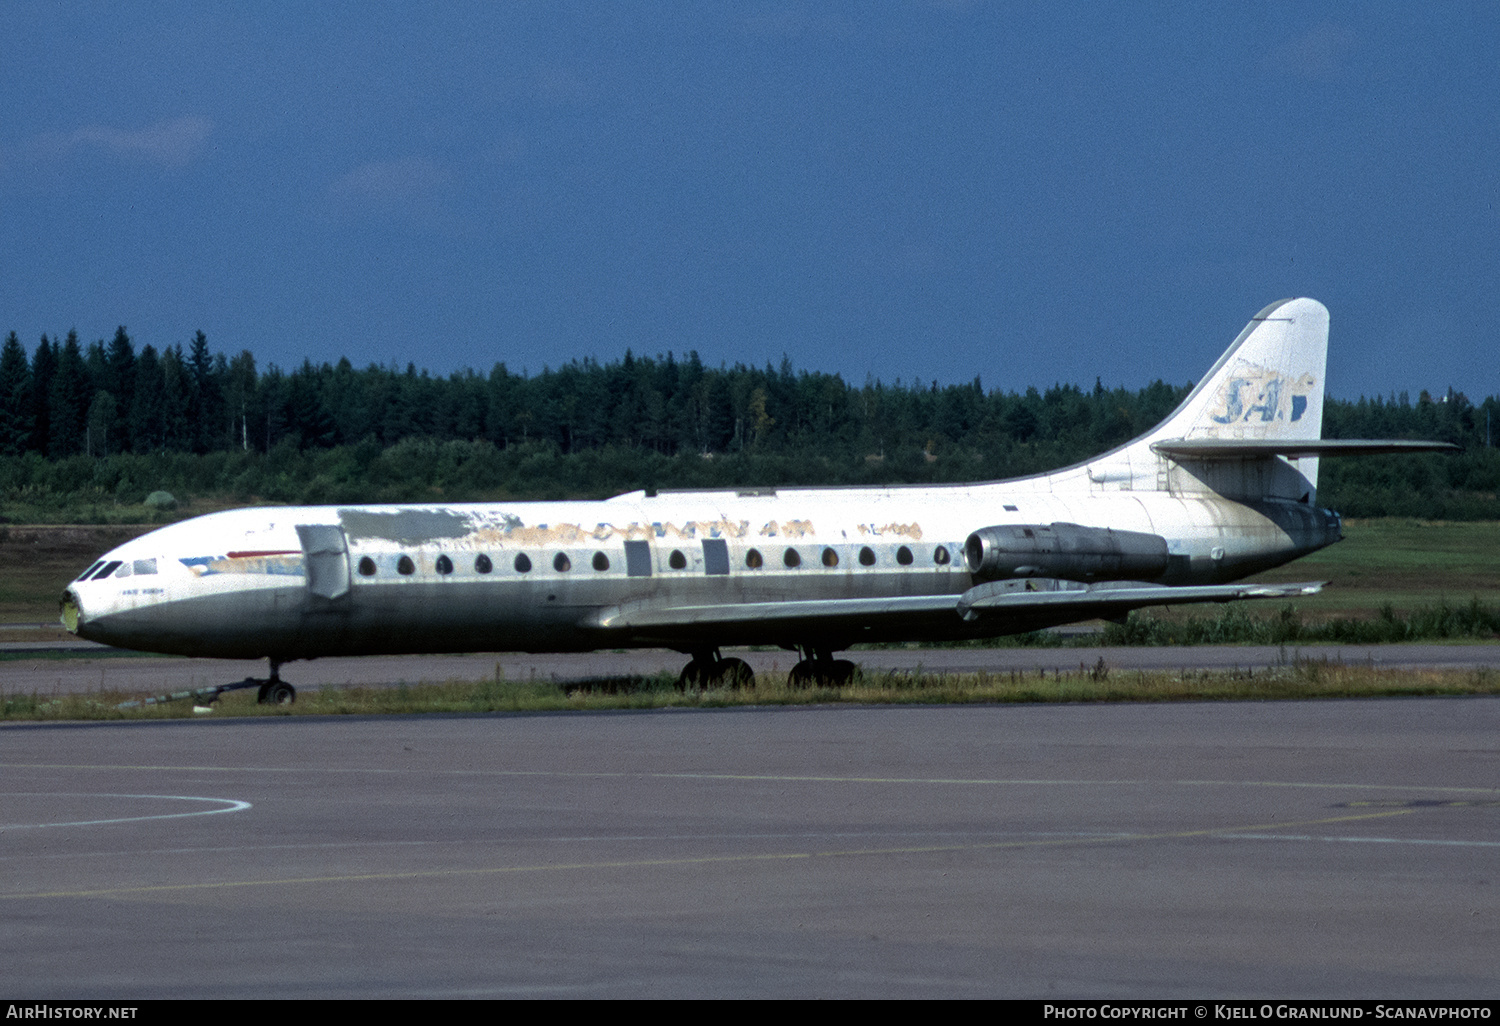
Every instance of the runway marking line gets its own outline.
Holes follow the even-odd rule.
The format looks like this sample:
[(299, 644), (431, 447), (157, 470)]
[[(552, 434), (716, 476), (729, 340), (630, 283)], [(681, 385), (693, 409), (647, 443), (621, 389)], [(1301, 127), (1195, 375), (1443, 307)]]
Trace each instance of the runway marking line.
[(1382, 819), (1413, 814), (1418, 809), (1404, 808), (1395, 810), (1279, 823), (1219, 827), (1151, 834), (1128, 834), (1100, 837), (883, 848), (694, 857), (404, 872), (336, 875), (331, 876), (156, 885), (0, 895), (0, 900), (63, 898), (120, 897), (158, 893), (236, 889), (241, 888), (485, 876), (520, 873), (664, 867), (739, 862), (804, 860), (816, 858), (937, 853), (1169, 840), (1292, 828), (1362, 820)]
[(342, 768), (324, 767), (89, 764), (0, 763), (0, 769), (201, 772), (267, 774), (401, 775), (412, 774), (464, 777), (532, 777), (598, 779), (716, 780), (800, 783), (832, 783), (978, 786), (1077, 786), (1166, 786), (1255, 787), (1328, 790), (1413, 791), (1465, 794), (1500, 795), (1500, 787), (1475, 787), (1415, 784), (1372, 784), (1336, 782), (1117, 779), (1113, 780), (998, 778), (930, 778), (695, 772), (529, 770), (487, 770), (397, 769), (373, 767)]
[(81, 792), (3, 792), (0, 797), (30, 797), (63, 798), (69, 797), (145, 799), (169, 801), (222, 802), (228, 807), (179, 813), (171, 813), (80, 821), (67, 821), (48, 823), (0, 823), (0, 831), (10, 830), (76, 826), (91, 826), (144, 821), (183, 818), (242, 811), (252, 808), (252, 803), (240, 800), (210, 797), (170, 795), (120, 794)]

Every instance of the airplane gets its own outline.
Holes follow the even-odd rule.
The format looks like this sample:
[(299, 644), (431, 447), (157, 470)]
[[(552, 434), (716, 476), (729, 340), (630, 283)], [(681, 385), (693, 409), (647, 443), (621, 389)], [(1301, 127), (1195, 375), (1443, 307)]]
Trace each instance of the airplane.
[(269, 678), (246, 678), (264, 703), (291, 703), (296, 691), (278, 672), (285, 662), (337, 655), (495, 651), (556, 652), (638, 647), (665, 647), (689, 656), (679, 687), (754, 687), (749, 665), (720, 651), (727, 646), (776, 645), (801, 654), (788, 679), (793, 686), (847, 683), (856, 666), (834, 655), (862, 642), (939, 641), (990, 637), (1098, 618), (1119, 620), (1142, 607), (1310, 595), (1322, 584), (1231, 584), (1341, 540), (1341, 517), (1316, 505), (1317, 464), (1322, 456), (1457, 449), (1446, 442), (1327, 439), (1321, 435), (1329, 314), (1323, 304), (1301, 297), (1273, 303), (1258, 313), (1173, 413), (1151, 431), (1094, 459), (1038, 476), (976, 484), (633, 492), (600, 501), (248, 508), (205, 515), (156, 530), (107, 552), (67, 587), (61, 603), (63, 625), (80, 637), (124, 648), (189, 656), (269, 660)]

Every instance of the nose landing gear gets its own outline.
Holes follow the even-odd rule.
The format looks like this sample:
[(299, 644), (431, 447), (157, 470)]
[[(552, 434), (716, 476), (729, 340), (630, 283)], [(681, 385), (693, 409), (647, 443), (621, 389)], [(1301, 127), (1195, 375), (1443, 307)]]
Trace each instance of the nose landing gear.
[(296, 701), (296, 692), (293, 686), (281, 680), (279, 676), (280, 660), (270, 659), (270, 678), (263, 681), (256, 681), (252, 678), (246, 678), (245, 686), (252, 686), (258, 682), (259, 687), (257, 700), (259, 704), (290, 705)]

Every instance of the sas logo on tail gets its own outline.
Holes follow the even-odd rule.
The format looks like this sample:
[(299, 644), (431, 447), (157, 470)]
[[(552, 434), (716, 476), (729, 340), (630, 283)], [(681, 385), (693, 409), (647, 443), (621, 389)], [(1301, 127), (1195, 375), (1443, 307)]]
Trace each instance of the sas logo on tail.
[(1241, 363), (1225, 381), (1209, 410), (1210, 419), (1219, 424), (1229, 424), (1243, 421), (1267, 423), (1284, 419), (1296, 422), (1304, 415), (1315, 379), (1310, 373), (1294, 379), (1255, 364)]

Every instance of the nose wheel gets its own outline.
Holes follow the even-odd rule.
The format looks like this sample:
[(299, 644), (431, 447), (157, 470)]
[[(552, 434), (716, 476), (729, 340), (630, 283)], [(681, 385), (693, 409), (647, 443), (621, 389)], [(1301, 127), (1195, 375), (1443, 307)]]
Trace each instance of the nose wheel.
[(263, 682), (258, 691), (258, 696), (257, 700), (259, 704), (289, 705), (296, 701), (296, 692), (293, 686), (283, 681), (277, 680)]
[(259, 704), (284, 705), (290, 705), (296, 701), (296, 692), (293, 686), (281, 680), (279, 676), (280, 661), (273, 659), (270, 662), (270, 678), (260, 683), (257, 700)]

